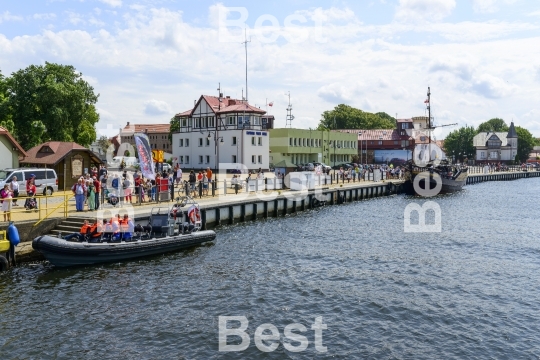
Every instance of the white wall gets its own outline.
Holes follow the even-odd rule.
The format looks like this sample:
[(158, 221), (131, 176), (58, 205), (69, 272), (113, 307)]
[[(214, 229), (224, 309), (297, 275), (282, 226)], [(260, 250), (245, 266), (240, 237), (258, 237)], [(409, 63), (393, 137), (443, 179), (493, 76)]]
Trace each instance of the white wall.
[(0, 169), (12, 168), (14, 167), (13, 160), (13, 156), (12, 149), (7, 147), (4, 143), (0, 141)]
[[(259, 168), (268, 169), (269, 165), (269, 131), (247, 130), (227, 130), (219, 132), (219, 137), (223, 137), (223, 144), (218, 138), (219, 154), (219, 162), (224, 163), (233, 163), (233, 155), (236, 156), (237, 163), (243, 163), (249, 170), (255, 170)], [(197, 168), (216, 167), (216, 152), (214, 138), (214, 131), (210, 132), (211, 137), (208, 145), (207, 139), (208, 135), (208, 131), (203, 131), (202, 135), (200, 132), (178, 133), (173, 134), (173, 156), (180, 161), (180, 157), (184, 156), (184, 162), (181, 167), (189, 168), (192, 167)], [(261, 138), (262, 145), (258, 145), (258, 138)], [(184, 146), (180, 147), (180, 139), (183, 140)], [(202, 139), (203, 146), (199, 146), (199, 139)], [(236, 145), (233, 145), (233, 137), (236, 137)], [(255, 137), (255, 145), (252, 145), (252, 137)], [(252, 156), (255, 155), (255, 164), (252, 163)], [(189, 156), (189, 164), (186, 163), (186, 156)], [(203, 157), (202, 165), (199, 160), (199, 156)], [(189, 139), (189, 146), (186, 146), (186, 139)], [(261, 162), (259, 162), (259, 156), (261, 156)]]

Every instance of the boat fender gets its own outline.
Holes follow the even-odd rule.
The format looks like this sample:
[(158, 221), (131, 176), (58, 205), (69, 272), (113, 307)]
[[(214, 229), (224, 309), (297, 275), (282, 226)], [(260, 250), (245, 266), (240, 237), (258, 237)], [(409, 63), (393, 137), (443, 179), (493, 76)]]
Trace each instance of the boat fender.
[(18, 230), (14, 224), (12, 223), (11, 223), (8, 228), (7, 231), (8, 238), (13, 246), (17, 246), (20, 242), (20, 238), (19, 235)]
[(311, 203), (311, 207), (313, 208), (321, 206), (321, 202), (315, 197), (313, 197)]
[(7, 260), (4, 256), (0, 255), (0, 272), (7, 271), (9, 268), (9, 264)]

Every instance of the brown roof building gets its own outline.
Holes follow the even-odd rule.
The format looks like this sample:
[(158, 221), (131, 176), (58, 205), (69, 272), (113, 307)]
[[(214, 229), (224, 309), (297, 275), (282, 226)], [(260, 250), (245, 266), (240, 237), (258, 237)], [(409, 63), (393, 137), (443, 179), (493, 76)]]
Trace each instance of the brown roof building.
[[(161, 150), (168, 153), (172, 153), (172, 147), (170, 139), (169, 141), (170, 124), (131, 124), (127, 121), (127, 125), (121, 130), (120, 137), (120, 143), (128, 143), (135, 147), (134, 133), (145, 133), (148, 137), (152, 149)], [(116, 154), (119, 156), (123, 156), (123, 154)], [(130, 154), (130, 156), (135, 156), (135, 154)]]
[(59, 189), (69, 189), (77, 180), (81, 176), (88, 172), (91, 167), (100, 165), (101, 161), (95, 153), (88, 149), (74, 142), (65, 142), (51, 141), (36, 146), (28, 150), (26, 158), (20, 162), (31, 167), (51, 168), (56, 171), (58, 178), (58, 185)]

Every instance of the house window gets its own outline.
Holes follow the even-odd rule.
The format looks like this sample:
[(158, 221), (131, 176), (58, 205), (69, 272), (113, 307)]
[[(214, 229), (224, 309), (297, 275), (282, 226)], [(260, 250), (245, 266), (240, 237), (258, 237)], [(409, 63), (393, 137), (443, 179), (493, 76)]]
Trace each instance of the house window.
[(202, 164), (203, 162), (203, 156), (201, 155), (199, 155), (199, 164)]
[(227, 124), (230, 125), (235, 125), (235, 120), (234, 116), (230, 116), (229, 115)]
[(382, 145), (383, 143), (383, 141), (378, 141), (378, 145)]
[(183, 127), (187, 127), (187, 119), (185, 118), (183, 118), (181, 122), (181, 126)]
[(254, 117), (253, 120), (253, 124), (256, 125), (260, 125), (260, 118), (258, 117)]
[(232, 144), (233, 146), (237, 145), (237, 137), (232, 137)]
[(185, 146), (188, 147), (189, 147), (189, 140), (187, 137), (185, 140)]
[(256, 141), (254, 136), (252, 136), (251, 138), (252, 142), (251, 140), (252, 145), (256, 145)]
[(190, 159), (189, 156), (186, 156), (185, 164), (189, 164), (190, 163)]
[(289, 138), (289, 146), (293, 146), (293, 139), (291, 138)]
[(179, 159), (179, 163), (182, 164), (184, 163), (184, 156), (180, 156)]
[(199, 138), (198, 141), (199, 139), (199, 145), (197, 146), (202, 147), (203, 145), (203, 138)]
[(294, 138), (294, 146), (297, 146), (297, 140), (298, 139)]
[(258, 137), (258, 145), (260, 146), (264, 145), (262, 143), (262, 137)]
[(399, 141), (394, 141), (394, 145), (399, 145)]
[(208, 123), (208, 127), (213, 127), (211, 128), (215, 127), (215, 117), (209, 117)]
[(207, 155), (206, 158), (206, 162), (204, 163), (209, 164), (210, 162), (210, 156)]
[(258, 163), (261, 164), (262, 164), (262, 155), (258, 155)]
[(206, 146), (210, 146), (210, 139), (208, 138), (206, 138)]
[(237, 161), (237, 156), (236, 155), (232, 155), (232, 163), (236, 163)]
[(255, 164), (256, 164), (256, 156), (254, 155), (252, 155), (252, 163)]
[(195, 118), (195, 128), (199, 128), (200, 126), (201, 121), (200, 120), (202, 119), (198, 118)]
[(485, 157), (485, 152), (481, 152), (481, 158), (484, 159)]

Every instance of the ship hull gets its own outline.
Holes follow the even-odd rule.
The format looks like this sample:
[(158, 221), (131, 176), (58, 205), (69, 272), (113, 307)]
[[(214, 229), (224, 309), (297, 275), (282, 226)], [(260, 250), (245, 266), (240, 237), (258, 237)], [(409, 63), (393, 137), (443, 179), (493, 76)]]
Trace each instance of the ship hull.
[[(455, 178), (448, 178), (442, 177), (442, 186), (439, 192), (440, 194), (444, 194), (457, 192), (462, 191), (466, 183), (468, 175), (467, 172), (462, 172)], [(413, 185), (414, 181), (415, 175), (404, 183), (404, 190), (406, 194), (411, 195), (418, 195), (422, 196), (422, 194), (418, 194)], [(429, 187), (426, 187), (425, 181), (426, 183), (427, 178), (421, 178), (419, 181), (419, 189), (436, 189), (437, 183), (434, 179), (430, 177), (429, 180)]]

